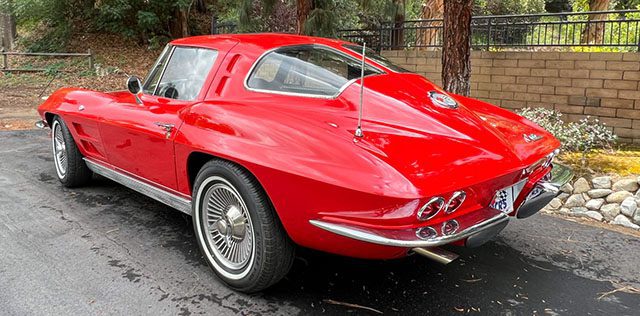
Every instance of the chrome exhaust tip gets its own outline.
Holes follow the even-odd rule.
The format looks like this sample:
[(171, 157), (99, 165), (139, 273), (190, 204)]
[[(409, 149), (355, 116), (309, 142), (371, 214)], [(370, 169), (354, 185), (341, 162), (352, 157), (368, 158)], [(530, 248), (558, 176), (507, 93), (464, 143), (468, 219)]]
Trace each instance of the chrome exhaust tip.
[(416, 248), (412, 248), (412, 251), (420, 255), (437, 262), (446, 265), (458, 258), (459, 256), (458, 254), (448, 251), (438, 247), (427, 248), (423, 247), (418, 247)]
[(40, 129), (43, 129), (47, 127), (48, 127), (48, 125), (46, 121), (42, 120), (37, 120), (39, 121), (36, 121), (34, 125), (36, 125), (34, 126)]

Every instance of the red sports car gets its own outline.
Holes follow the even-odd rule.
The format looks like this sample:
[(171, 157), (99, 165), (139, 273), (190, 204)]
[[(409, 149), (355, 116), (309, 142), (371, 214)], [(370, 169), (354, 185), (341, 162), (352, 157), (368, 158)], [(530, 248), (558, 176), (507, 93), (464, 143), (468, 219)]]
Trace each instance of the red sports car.
[(551, 163), (561, 144), (553, 136), (531, 122), (511, 112), (477, 100), (447, 93), (424, 78), (397, 66), (358, 45), (338, 40), (279, 34), (254, 34), (192, 37), (176, 40), (168, 44), (143, 82), (134, 76), (127, 81), (128, 91), (100, 92), (76, 88), (59, 89), (40, 106), (38, 127), (50, 127), (56, 174), (67, 188), (86, 184), (95, 172), (191, 215), (197, 240), (205, 259), (220, 278), (235, 290), (250, 292), (261, 290), (279, 281), (291, 267), (296, 245), (347, 256), (375, 259), (399, 258), (414, 252), (445, 263), (455, 259), (455, 254), (438, 247), (444, 245), (479, 246), (500, 232), (512, 217), (523, 218), (533, 215), (559, 193), (559, 187), (571, 179), (571, 170)]

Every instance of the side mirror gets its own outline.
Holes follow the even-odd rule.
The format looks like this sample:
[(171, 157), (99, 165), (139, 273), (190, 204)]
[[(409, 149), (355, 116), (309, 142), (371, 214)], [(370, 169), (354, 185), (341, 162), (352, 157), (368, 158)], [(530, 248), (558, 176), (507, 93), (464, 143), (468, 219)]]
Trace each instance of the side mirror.
[(142, 88), (142, 84), (139, 78), (135, 76), (132, 76), (128, 78), (127, 83), (127, 87), (129, 91), (130, 92), (134, 95), (138, 104), (142, 104), (142, 100), (140, 98), (143, 92)]

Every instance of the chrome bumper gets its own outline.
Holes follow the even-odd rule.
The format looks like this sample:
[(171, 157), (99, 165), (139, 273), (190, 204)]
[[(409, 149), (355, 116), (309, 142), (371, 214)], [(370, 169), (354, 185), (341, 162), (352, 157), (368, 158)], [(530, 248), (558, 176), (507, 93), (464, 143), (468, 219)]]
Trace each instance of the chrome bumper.
[[(487, 208), (463, 215), (453, 220), (433, 226), (427, 226), (435, 230), (436, 236), (428, 239), (423, 239), (417, 236), (417, 232), (425, 227), (392, 230), (390, 229), (377, 229), (344, 224), (333, 223), (320, 220), (309, 220), (312, 225), (333, 233), (361, 241), (382, 245), (411, 248), (420, 247), (434, 247), (444, 245), (476, 235), (481, 235), (480, 232), (492, 232), (491, 237), (484, 234), (481, 236), (489, 239), (497, 234), (505, 227), (509, 220), (509, 216), (497, 210)], [(444, 233), (442, 229), (445, 223), (455, 221), (459, 226), (457, 231), (448, 235)]]
[(517, 211), (516, 216), (518, 218), (526, 218), (535, 214), (543, 208), (560, 193), (560, 188), (567, 183), (573, 178), (573, 173), (570, 168), (560, 164), (553, 164), (550, 179), (544, 179), (537, 183)]

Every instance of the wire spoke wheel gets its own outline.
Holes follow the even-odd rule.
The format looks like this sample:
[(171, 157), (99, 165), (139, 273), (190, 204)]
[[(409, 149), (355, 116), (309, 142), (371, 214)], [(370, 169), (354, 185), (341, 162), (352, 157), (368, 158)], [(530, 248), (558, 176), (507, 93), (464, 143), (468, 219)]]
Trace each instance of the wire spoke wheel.
[(255, 237), (251, 220), (246, 204), (236, 189), (227, 181), (219, 177), (213, 177), (211, 184), (204, 195), (200, 209), (203, 229), (206, 234), (206, 241), (213, 256), (223, 269), (233, 274), (242, 272), (250, 265), (255, 249)]
[(289, 270), (293, 261), (295, 248), (288, 237), (267, 196), (256, 179), (248, 172), (232, 162), (213, 159), (202, 165), (194, 182), (194, 189), (192, 193), (192, 218), (196, 240), (207, 263), (221, 280), (230, 287), (241, 292), (252, 293), (266, 288), (282, 279)]
[(66, 144), (61, 125), (57, 121), (53, 123), (52, 140), (52, 145), (56, 170), (59, 178), (63, 178), (66, 174), (67, 170), (67, 159)]

